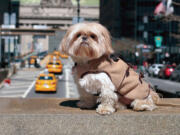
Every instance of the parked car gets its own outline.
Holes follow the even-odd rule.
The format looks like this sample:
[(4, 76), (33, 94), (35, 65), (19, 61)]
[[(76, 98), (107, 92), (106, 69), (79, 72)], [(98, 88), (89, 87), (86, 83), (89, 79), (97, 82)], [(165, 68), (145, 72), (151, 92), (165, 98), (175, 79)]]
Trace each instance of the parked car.
[(180, 82), (180, 65), (178, 65), (171, 74), (170, 79), (173, 80)]
[(164, 65), (162, 64), (155, 64), (151, 65), (148, 69), (148, 72), (149, 76), (158, 76), (158, 74), (160, 70)]
[(165, 74), (164, 74), (166, 67), (166, 65), (164, 65), (160, 70), (158, 73), (158, 78), (165, 78)]
[(171, 65), (167, 65), (164, 72), (165, 78), (169, 78), (170, 77), (172, 72), (174, 71), (174, 67)]
[(165, 65), (165, 66), (161, 68), (158, 74), (158, 77), (161, 78), (166, 79), (164, 78), (169, 78), (170, 77), (172, 72), (174, 71), (174, 67), (171, 65)]

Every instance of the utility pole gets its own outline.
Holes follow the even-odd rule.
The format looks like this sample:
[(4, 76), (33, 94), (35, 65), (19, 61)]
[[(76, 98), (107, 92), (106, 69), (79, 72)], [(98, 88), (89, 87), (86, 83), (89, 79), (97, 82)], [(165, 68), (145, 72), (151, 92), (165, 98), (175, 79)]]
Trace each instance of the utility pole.
[(80, 20), (80, 0), (77, 0), (77, 18), (78, 16), (77, 21), (79, 24)]
[(171, 56), (172, 50), (172, 46), (171, 33), (172, 29), (171, 31), (171, 19), (169, 22), (169, 53)]

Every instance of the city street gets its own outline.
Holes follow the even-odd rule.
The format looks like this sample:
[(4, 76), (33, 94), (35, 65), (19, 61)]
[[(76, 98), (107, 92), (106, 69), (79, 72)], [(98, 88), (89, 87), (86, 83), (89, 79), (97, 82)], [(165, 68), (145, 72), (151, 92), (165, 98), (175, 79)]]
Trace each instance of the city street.
[(36, 78), (41, 71), (38, 69), (23, 69), (19, 70), (16, 74), (11, 77), (11, 81), (10, 85), (5, 85), (4, 83), (4, 85), (0, 90), (0, 97), (26, 97), (27, 91), (29, 91), (29, 90), (32, 86), (33, 84), (34, 86), (34, 82)]
[(48, 98), (52, 97), (61, 98), (76, 98), (79, 96), (77, 92), (77, 89), (74, 83), (71, 72), (71, 68), (73, 65), (73, 61), (72, 63), (71, 59), (61, 59), (61, 60), (63, 64), (63, 74), (61, 75), (56, 75), (58, 82), (57, 92), (55, 93), (43, 92), (45, 93), (36, 93), (35, 90), (35, 81), (39, 74), (43, 72), (45, 70), (43, 69), (28, 68), (21, 70), (19, 70), (17, 74), (13, 75), (11, 79), (11, 84), (8, 86), (4, 86), (4, 87), (0, 89), (0, 97), (14, 97), (33, 98), (38, 98), (36, 97), (43, 98)]
[[(102, 135), (106, 134), (137, 135), (180, 135), (180, 23), (180, 0), (89, 0), (0, 0), (0, 126), (0, 135), (78, 135), (83, 134)], [(78, 83), (78, 89), (75, 83)], [(74, 74), (76, 78), (74, 81)]]
[[(36, 93), (35, 90), (35, 81), (39, 74), (43, 72), (44, 72), (44, 68), (38, 69), (32, 68), (28, 68), (20, 69), (16, 74), (11, 77), (11, 82), (9, 86), (5, 86), (0, 89), (0, 97), (13, 97), (32, 98), (48, 98), (52, 97), (61, 98), (75, 98), (79, 97), (76, 86), (73, 79), (71, 71), (73, 64), (72, 60), (70, 58), (66, 59), (61, 59), (61, 60), (63, 64), (63, 71), (62, 75), (55, 75), (58, 80), (57, 92), (56, 93), (44, 92)], [(180, 83), (171, 81), (169, 80), (154, 78), (150, 77), (146, 77), (145, 79), (158, 89), (158, 90), (172, 94), (177, 94), (175, 93), (180, 92)]]

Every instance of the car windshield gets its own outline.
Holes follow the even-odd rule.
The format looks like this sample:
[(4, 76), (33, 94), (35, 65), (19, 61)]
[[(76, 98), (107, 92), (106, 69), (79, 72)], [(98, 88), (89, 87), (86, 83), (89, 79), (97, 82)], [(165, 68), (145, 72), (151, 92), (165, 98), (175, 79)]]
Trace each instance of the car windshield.
[(58, 63), (54, 63), (50, 62), (49, 65), (61, 65)]
[(49, 76), (41, 76), (40, 75), (39, 80), (53, 80), (53, 77)]

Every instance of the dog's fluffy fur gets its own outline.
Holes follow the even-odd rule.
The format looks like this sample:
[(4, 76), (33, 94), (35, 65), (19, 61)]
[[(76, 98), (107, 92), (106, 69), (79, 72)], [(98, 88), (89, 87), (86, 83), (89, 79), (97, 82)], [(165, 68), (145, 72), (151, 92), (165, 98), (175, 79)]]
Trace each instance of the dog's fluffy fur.
[[(110, 54), (114, 52), (111, 45), (111, 40), (110, 35), (107, 29), (101, 25), (97, 23), (81, 23), (74, 25), (69, 28), (60, 45), (60, 51), (65, 54), (70, 55), (74, 62), (81, 66), (82, 65), (84, 66), (87, 62), (95, 59), (98, 60), (102, 56), (107, 55), (105, 56), (110, 56)], [(125, 109), (125, 105), (122, 104), (119, 99), (122, 98), (116, 92), (116, 88), (107, 74), (103, 72), (99, 73), (90, 73), (83, 76), (83, 78), (79, 78), (75, 73), (75, 81), (78, 87), (79, 92), (80, 96), (80, 100), (77, 105), (81, 108), (91, 108), (95, 106), (98, 102), (100, 103), (97, 108), (96, 111), (101, 114), (110, 114), (116, 111), (116, 109), (120, 107)], [(154, 101), (150, 94), (146, 99), (136, 99), (131, 103), (131, 107), (135, 110), (139, 111), (144, 110), (152, 110), (156, 108)], [(98, 97), (93, 95), (99, 93), (101, 94)]]

